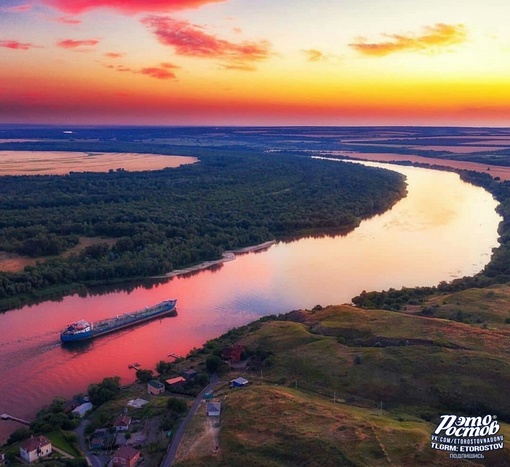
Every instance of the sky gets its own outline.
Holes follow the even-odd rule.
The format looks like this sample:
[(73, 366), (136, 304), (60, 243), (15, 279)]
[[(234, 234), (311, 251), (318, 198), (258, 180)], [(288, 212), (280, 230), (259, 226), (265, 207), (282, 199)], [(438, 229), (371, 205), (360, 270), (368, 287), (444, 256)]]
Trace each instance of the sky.
[(504, 0), (113, 0), (0, 0), (0, 123), (180, 125), (409, 125), (510, 126), (510, 2)]

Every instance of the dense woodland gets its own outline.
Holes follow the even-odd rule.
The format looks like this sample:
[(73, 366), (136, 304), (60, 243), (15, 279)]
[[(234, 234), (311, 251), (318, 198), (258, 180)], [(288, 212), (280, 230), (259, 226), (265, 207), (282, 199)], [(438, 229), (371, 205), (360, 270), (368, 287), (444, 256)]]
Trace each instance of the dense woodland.
[[(0, 250), (45, 259), (19, 273), (0, 272), (0, 309), (13, 308), (27, 301), (48, 297), (48, 290), (60, 294), (84, 284), (99, 284), (157, 275), (205, 261), (219, 259), (224, 251), (290, 236), (329, 232), (334, 233), (344, 232), (357, 226), (362, 218), (384, 211), (405, 195), (405, 183), (402, 176), (393, 172), (282, 154), (257, 155), (252, 153), (216, 150), (201, 154), (199, 163), (159, 171), (137, 172), (113, 170), (108, 173), (72, 173), (66, 176), (0, 176)], [(106, 239), (73, 254), (62, 254), (79, 243), (79, 237), (98, 237)]]

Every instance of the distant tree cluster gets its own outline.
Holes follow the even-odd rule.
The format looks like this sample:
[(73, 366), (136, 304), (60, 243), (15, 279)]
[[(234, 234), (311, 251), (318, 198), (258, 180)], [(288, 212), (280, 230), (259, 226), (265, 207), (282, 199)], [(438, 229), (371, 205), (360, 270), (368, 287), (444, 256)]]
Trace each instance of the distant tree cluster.
[[(228, 154), (204, 156), (199, 163), (166, 170), (147, 172), (73, 173), (66, 176), (0, 176), (0, 251), (13, 252), (35, 257), (48, 256), (46, 260), (19, 273), (0, 272), (0, 302), (4, 309), (17, 305), (12, 299), (37, 298), (39, 291), (53, 287), (74, 284), (97, 284), (161, 274), (204, 261), (218, 259), (224, 251), (259, 243), (275, 238), (321, 232), (341, 232), (356, 227), (362, 218), (385, 211), (406, 193), (402, 176), (391, 172), (346, 164), (285, 155)], [(77, 253), (56, 256), (78, 244), (79, 237), (103, 237), (111, 240), (89, 246)]]

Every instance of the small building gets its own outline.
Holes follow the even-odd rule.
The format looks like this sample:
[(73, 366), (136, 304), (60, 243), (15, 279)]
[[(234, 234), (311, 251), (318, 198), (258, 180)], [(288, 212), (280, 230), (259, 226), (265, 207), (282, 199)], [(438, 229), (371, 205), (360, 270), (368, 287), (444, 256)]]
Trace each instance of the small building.
[(230, 388), (244, 387), (245, 386), (248, 384), (248, 380), (242, 377), (239, 377), (235, 379), (230, 381), (230, 385), (229, 383)]
[(157, 380), (150, 380), (147, 384), (147, 388), (148, 394), (156, 395), (163, 394), (165, 391), (165, 385), (161, 382)]
[(73, 409), (71, 413), (77, 415), (81, 418), (83, 418), (88, 411), (92, 410), (93, 406), (91, 402), (86, 402)]
[(236, 363), (241, 361), (241, 355), (244, 349), (243, 345), (242, 345), (238, 343), (237, 344), (233, 344), (229, 347), (223, 349), (221, 355), (222, 359), (229, 361), (232, 363)]
[(51, 442), (47, 438), (43, 436), (39, 436), (35, 437), (32, 437), (22, 442), (20, 445), (19, 451), (20, 457), (28, 463), (36, 461), (40, 458), (50, 455), (53, 451)]
[(79, 400), (73, 398), (73, 399), (66, 401), (64, 405), (64, 413), (70, 413), (80, 405), (80, 401), (77, 401)]
[(123, 414), (118, 417), (117, 418), (114, 422), (113, 427), (116, 432), (123, 431), (127, 431), (129, 428), (131, 423), (131, 419), (132, 418), (127, 415)]
[(206, 410), (207, 412), (207, 416), (211, 416), (212, 417), (214, 416), (219, 417), (221, 413), (221, 402), (209, 402), (208, 401)]
[(134, 467), (139, 460), (141, 452), (130, 446), (123, 446), (117, 450), (113, 456), (111, 462), (112, 467)]
[(112, 445), (113, 438), (110, 432), (107, 428), (100, 428), (95, 430), (90, 443), (90, 449), (95, 450), (100, 450), (108, 448)]
[(128, 406), (135, 408), (141, 408), (148, 403), (148, 401), (144, 399), (138, 398), (130, 400), (127, 403)]
[(184, 377), (180, 376), (172, 378), (166, 380), (166, 384), (168, 384), (172, 390), (173, 389), (174, 389), (181, 386), (186, 383), (186, 379)]
[(105, 449), (106, 445), (105, 442), (105, 438), (103, 438), (93, 437), (90, 441), (90, 449), (94, 451)]

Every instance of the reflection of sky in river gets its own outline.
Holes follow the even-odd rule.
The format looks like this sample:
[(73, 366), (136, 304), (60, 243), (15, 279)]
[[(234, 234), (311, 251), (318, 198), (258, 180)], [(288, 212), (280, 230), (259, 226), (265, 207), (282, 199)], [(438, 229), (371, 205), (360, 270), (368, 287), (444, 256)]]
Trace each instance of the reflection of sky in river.
[[(127, 368), (129, 363), (140, 362), (144, 368), (152, 368), (160, 360), (168, 360), (169, 352), (181, 355), (232, 328), (243, 325), (263, 315), (283, 313), (295, 309), (348, 302), (363, 290), (378, 290), (395, 287), (436, 284), (440, 281), (478, 272), (489, 260), (492, 248), (497, 245), (497, 228), (500, 218), (495, 212), (496, 202), (482, 189), (459, 182), (456, 174), (405, 167), (394, 168), (408, 176), (409, 194), (389, 211), (362, 222), (356, 230), (342, 237), (305, 238), (298, 241), (276, 244), (264, 252), (239, 255), (236, 260), (224, 263), (222, 267), (172, 279), (150, 288), (139, 287), (129, 292), (117, 292), (81, 297), (77, 295), (0, 315), (0, 329), (9, 331), (0, 333), (0, 395), (0, 412), (30, 418), (39, 407), (57, 395), (68, 396), (86, 390), (89, 383), (100, 381), (106, 376), (120, 375), (124, 384), (132, 381), (135, 373)], [(143, 308), (169, 298), (178, 298), (178, 316), (161, 319), (96, 339), (79, 349), (62, 348), (58, 341), (60, 330), (71, 321), (84, 318), (92, 321)], [(12, 428), (1, 425), (0, 439)]]

